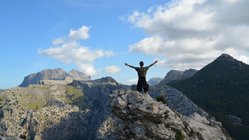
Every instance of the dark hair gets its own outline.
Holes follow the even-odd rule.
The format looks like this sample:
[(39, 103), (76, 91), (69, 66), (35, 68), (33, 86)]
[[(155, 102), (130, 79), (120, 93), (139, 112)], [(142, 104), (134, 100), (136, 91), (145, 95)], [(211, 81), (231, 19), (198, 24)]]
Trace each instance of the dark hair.
[(141, 67), (145, 64), (144, 63), (143, 61), (139, 61), (141, 62), (139, 63)]

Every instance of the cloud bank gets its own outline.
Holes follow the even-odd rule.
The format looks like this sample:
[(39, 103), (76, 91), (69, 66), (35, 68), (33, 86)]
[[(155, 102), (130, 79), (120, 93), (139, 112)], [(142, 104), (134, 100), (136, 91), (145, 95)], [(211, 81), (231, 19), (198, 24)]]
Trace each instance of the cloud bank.
[(79, 44), (78, 40), (85, 40), (89, 38), (90, 37), (89, 32), (89, 27), (85, 26), (83, 26), (80, 28), (75, 30), (71, 29), (67, 37), (62, 38), (64, 37), (58, 38), (53, 40), (53, 46), (47, 49), (39, 49), (39, 54), (40, 54), (52, 57), (56, 59), (65, 63), (70, 63), (74, 64), (83, 72), (88, 75), (92, 76), (96, 74), (96, 72), (97, 72), (92, 63), (97, 59), (114, 55), (112, 51), (107, 51), (99, 49), (100, 50), (92, 50), (88, 47)]
[(177, 69), (197, 68), (198, 69), (204, 66), (222, 53), (228, 53), (238, 59), (247, 63), (249, 63), (249, 42), (248, 38), (249, 34), (249, 0), (211, 0), (213, 1), (205, 0), (172, 0), (172, 1), (156, 8), (151, 8), (144, 12), (135, 11), (128, 17), (128, 21), (137, 28), (141, 28), (146, 33), (147, 37), (129, 46), (129, 50), (133, 52), (138, 52), (157, 57), (162, 57), (166, 59), (161, 61), (161, 65), (172, 68)]

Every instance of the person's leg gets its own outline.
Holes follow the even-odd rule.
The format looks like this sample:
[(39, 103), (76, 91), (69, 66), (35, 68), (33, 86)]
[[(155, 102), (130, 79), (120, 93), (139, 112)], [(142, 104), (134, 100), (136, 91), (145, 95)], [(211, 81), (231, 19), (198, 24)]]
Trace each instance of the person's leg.
[(142, 92), (142, 84), (141, 79), (139, 79), (137, 85), (137, 90), (138, 92)]
[(139, 84), (137, 84), (137, 90), (138, 92), (142, 92), (142, 86)]
[(147, 93), (149, 89), (149, 84), (148, 86), (147, 82), (144, 88), (144, 92)]

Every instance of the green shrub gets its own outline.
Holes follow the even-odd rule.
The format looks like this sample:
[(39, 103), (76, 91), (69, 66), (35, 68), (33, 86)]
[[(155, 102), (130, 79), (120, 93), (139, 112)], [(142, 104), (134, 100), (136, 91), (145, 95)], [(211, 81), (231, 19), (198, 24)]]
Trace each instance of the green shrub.
[(176, 130), (175, 139), (178, 140), (184, 140), (184, 136), (180, 130)]
[(166, 98), (162, 95), (160, 95), (156, 97), (156, 100), (159, 102), (161, 102), (165, 104), (167, 103)]

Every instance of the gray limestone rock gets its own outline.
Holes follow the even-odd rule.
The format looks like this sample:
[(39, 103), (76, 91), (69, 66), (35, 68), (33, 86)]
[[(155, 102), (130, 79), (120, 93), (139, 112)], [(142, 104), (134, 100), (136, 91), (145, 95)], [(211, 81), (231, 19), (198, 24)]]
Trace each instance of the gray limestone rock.
[[(138, 92), (134, 91), (127, 91), (121, 90), (113, 92), (115, 93), (110, 94), (110, 99), (112, 110), (112, 114), (104, 121), (99, 129), (99, 136), (103, 139), (113, 139), (111, 138), (120, 139), (157, 139), (161, 140), (170, 139), (176, 139), (176, 135), (182, 135), (185, 139), (190, 140), (194, 139), (215, 140), (229, 140), (231, 139), (228, 135), (227, 137), (219, 125), (209, 125), (212, 123), (205, 117), (201, 116), (198, 114), (194, 114), (190, 116), (184, 116), (178, 113), (173, 111), (163, 103), (155, 101), (150, 95), (146, 94), (142, 94)], [(105, 124), (110, 124), (109, 126)], [(126, 113), (119, 113), (124, 112)]]

